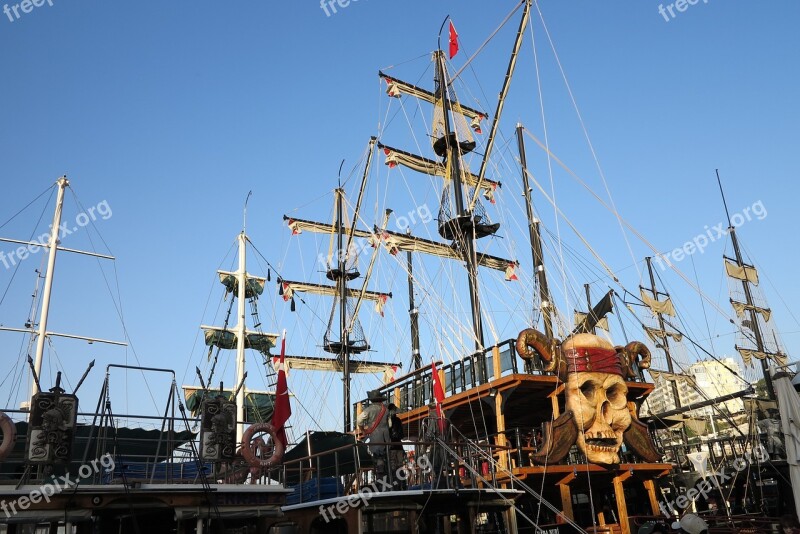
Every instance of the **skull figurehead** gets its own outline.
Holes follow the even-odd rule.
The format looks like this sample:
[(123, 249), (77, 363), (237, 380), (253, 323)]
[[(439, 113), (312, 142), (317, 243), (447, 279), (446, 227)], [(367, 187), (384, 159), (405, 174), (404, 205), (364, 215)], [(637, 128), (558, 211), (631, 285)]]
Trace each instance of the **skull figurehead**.
[(586, 456), (589, 462), (600, 464), (615, 464), (620, 462), (619, 450), (623, 440), (623, 434), (631, 424), (632, 417), (627, 405), (628, 388), (622, 376), (622, 369), (617, 352), (613, 346), (605, 340), (597, 336), (589, 334), (577, 334), (562, 344), (562, 351), (567, 364), (566, 390), (566, 408), (573, 413), (578, 429), (577, 445)]
[(627, 399), (628, 390), (626, 379), (636, 377), (632, 369), (636, 364), (643, 369), (650, 366), (650, 352), (641, 342), (632, 342), (624, 347), (615, 347), (604, 339), (592, 334), (575, 334), (562, 343), (535, 330), (529, 329), (520, 333), (517, 342), (517, 352), (524, 358), (540, 357), (544, 370), (555, 372), (565, 384), (566, 412), (551, 423), (546, 423), (543, 447), (532, 456), (535, 463), (556, 463), (565, 457), (572, 445), (576, 443), (589, 462), (607, 465), (620, 463), (619, 451), (623, 441), (642, 458), (652, 462), (660, 457), (644, 424), (638, 420)]

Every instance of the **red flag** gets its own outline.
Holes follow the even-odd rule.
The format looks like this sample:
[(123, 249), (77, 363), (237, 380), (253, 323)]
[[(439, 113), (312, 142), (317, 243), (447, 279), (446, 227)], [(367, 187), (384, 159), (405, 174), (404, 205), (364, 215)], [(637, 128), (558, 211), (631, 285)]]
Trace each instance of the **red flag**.
[(443, 407), (442, 409), (442, 404), (445, 398), (444, 388), (441, 382), (439, 374), (436, 368), (435, 361), (431, 366), (433, 382), (433, 394), (436, 406), (437, 415), (439, 419), (438, 424), (440, 432), (444, 432), (445, 425)]
[(284, 330), (281, 348), (281, 353), (278, 367), (278, 373), (275, 402), (271, 424), (276, 428), (276, 433), (279, 440), (283, 443), (284, 447), (288, 444), (285, 427), (285, 423), (291, 415), (291, 409), (285, 369), (285, 349), (286, 335)]
[(459, 48), (458, 39), (458, 35), (452, 21), (450, 21), (449, 26), (449, 56), (451, 60), (458, 52)]

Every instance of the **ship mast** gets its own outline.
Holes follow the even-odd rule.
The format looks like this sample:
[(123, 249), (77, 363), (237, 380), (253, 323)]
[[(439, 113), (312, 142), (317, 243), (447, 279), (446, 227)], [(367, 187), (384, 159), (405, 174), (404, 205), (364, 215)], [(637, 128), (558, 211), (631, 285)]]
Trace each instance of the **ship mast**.
[(244, 230), (237, 236), (239, 265), (236, 274), (238, 290), (237, 295), (238, 300), (237, 305), (237, 350), (235, 384), (236, 390), (236, 395), (235, 399), (237, 414), (236, 437), (236, 443), (241, 443), (244, 430), (244, 423), (246, 419), (245, 408), (246, 389), (244, 383), (245, 371), (246, 323), (245, 318), (246, 308), (245, 304), (247, 283), (246, 258), (246, 246), (247, 238)]
[(475, 255), (475, 223), (471, 210), (465, 210), (464, 199), (462, 190), (461, 147), (452, 131), (450, 120), (451, 104), (448, 92), (449, 83), (445, 61), (445, 56), (443, 50), (437, 50), (435, 54), (437, 67), (436, 76), (436, 93), (442, 104), (443, 110), (444, 140), (446, 148), (445, 156), (450, 172), (448, 179), (452, 180), (456, 212), (453, 220), (447, 222), (439, 231), (443, 238), (460, 238), (467, 268), (469, 290), (476, 352), (482, 350), (484, 345), (484, 341), (477, 273), (477, 263)]
[(531, 194), (531, 189), (529, 185), (526, 154), (523, 134), (524, 128), (522, 124), (518, 122), (516, 130), (517, 141), (521, 164), (523, 191), (525, 202), (534, 271), (537, 280), (539, 305), (547, 338), (553, 339), (553, 326), (552, 309), (543, 256), (543, 248), (541, 235), (540, 222), (534, 215)]
[[(44, 348), (46, 339), (50, 302), (58, 244), (58, 238), (60, 229), (63, 206), (64, 192), (69, 183), (65, 175), (57, 180), (58, 190), (55, 210), (49, 238), (48, 264), (43, 288), (42, 305), (38, 327), (36, 351), (34, 362), (34, 373), (36, 377), (41, 376)], [(30, 399), (39, 391), (35, 380), (31, 380)]]
[[(660, 311), (655, 311), (659, 326), (659, 332), (655, 333), (661, 342), (660, 348), (663, 349), (666, 357), (667, 369), (670, 374), (675, 375), (673, 361), (671, 354), (665, 322), (663, 315)], [(657, 299), (659, 293), (657, 289), (653, 270), (651, 257), (645, 257), (646, 261), (651, 285), (650, 289), (655, 299)], [(681, 409), (681, 402), (678, 389), (677, 380), (670, 380), (676, 409)]]
[(772, 381), (766, 356), (768, 356), (762, 334), (758, 319), (758, 312), (755, 305), (747, 273), (747, 269), (752, 268), (744, 263), (735, 228), (732, 224), (720, 178), (719, 171), (716, 169), (716, 175), (722, 198), (728, 224), (728, 229), (732, 242), (735, 255), (736, 266), (745, 273), (741, 280), (746, 301), (745, 306), (750, 318), (751, 329), (754, 335), (757, 352), (765, 356), (760, 360), (763, 374), (768, 395), (771, 400), (776, 398), (774, 387)]

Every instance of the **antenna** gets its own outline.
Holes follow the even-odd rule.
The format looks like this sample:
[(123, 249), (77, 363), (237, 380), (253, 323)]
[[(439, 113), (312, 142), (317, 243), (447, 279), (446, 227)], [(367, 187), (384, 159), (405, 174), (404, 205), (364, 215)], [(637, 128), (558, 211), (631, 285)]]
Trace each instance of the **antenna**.
[(247, 206), (249, 199), (252, 195), (252, 190), (250, 190), (247, 195), (244, 205), (243, 218), (243, 227), (242, 232), (245, 233), (246, 227)]
[(441, 25), (438, 35), (437, 46), (437, 50), (441, 50), (441, 35), (445, 25), (450, 18), (450, 15), (447, 15)]
[(717, 179), (725, 210), (728, 223), (728, 227), (732, 227), (731, 221), (725, 196), (723, 188), (721, 184), (720, 174), (718, 169), (716, 169), (716, 173)]

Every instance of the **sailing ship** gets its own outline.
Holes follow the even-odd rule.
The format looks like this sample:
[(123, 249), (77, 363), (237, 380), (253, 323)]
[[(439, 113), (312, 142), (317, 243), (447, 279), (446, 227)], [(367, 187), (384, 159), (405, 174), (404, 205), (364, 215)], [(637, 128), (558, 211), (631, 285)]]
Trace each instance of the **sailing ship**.
[[(640, 288), (638, 302), (656, 323), (642, 325), (643, 342), (630, 341), (625, 330), (613, 333), (623, 344), (612, 343), (608, 314), (622, 315), (631, 303), (606, 286), (597, 302), (586, 285), (586, 309), (576, 313), (574, 323), (558, 310), (548, 272), (546, 229), (534, 210), (533, 187), (540, 187), (529, 168), (525, 150), (526, 127), (516, 126), (518, 168), (508, 173), (506, 186), (519, 176), (530, 260), (502, 241), (504, 227), (493, 221), (484, 202), (494, 203), (501, 192), (498, 167), (491, 164), (503, 110), (534, 4), (523, 0), (521, 17), (493, 116), (460, 101), (446, 51), (439, 45), (432, 56), (433, 86), (411, 84), (386, 70), (378, 72), (390, 103), (407, 101), (432, 116), (429, 148), (386, 131), (368, 141), (352, 210), (341, 177), (333, 193), (333, 222), (320, 222), (294, 212), (283, 217), (292, 234), (326, 234), (331, 241), (318, 282), (278, 270), (257, 252), (268, 268), (265, 277), (248, 268), (250, 240), (244, 230), (237, 236), (238, 268), (216, 273), (228, 305), (222, 326), (202, 326), (208, 356), (195, 384), (184, 385), (182, 397), (174, 379), (155, 433), (117, 428), (107, 378), (90, 424), (78, 424), (77, 391), (67, 394), (58, 383), (47, 393), (37, 384), (28, 414), (10, 409), (4, 411), (20, 421), (10, 426), (3, 418), (3, 499), (17, 503), (64, 473), (77, 473), (92, 457), (114, 461), (84, 481), (0, 520), (9, 533), (40, 524), (67, 532), (302, 532), (594, 532), (629, 534), (648, 521), (664, 521), (676, 514), (668, 505), (693, 485), (691, 457), (698, 445), (659, 431), (670, 410), (652, 412), (640, 422), (640, 407), (658, 386), (646, 380), (649, 375), (671, 392), (675, 411), (704, 409), (703, 403), (682, 403), (671, 346), (683, 334), (669, 321), (675, 309), (649, 269), (650, 286)], [(434, 231), (422, 237), (408, 226), (392, 230), (390, 206), (376, 206), (371, 216), (365, 206), (376, 157), (383, 157), (387, 174), (405, 169), (428, 177), (439, 202)], [(342, 379), (340, 430), (298, 426), (301, 411), (276, 425), (276, 405), (293, 393), (297, 408), (308, 402), (293, 384), (317, 384), (307, 377), (315, 372)], [(299, 316), (311, 312), (320, 328), (300, 332), (325, 354), (276, 354), (279, 326), (263, 322), (258, 306), (268, 287)], [(753, 267), (744, 263), (732, 232), (736, 257), (725, 266), (742, 284), (745, 299), (733, 300), (757, 344), (739, 347), (760, 361), (783, 356), (779, 347), (764, 342), (765, 306), (752, 297)], [(380, 318), (399, 298), (375, 272), (386, 259), (408, 286), (408, 328), (387, 328), (396, 344), (371, 342), (361, 312), (371, 306)], [(401, 442), (362, 441), (353, 433), (369, 399), (393, 405), (405, 436)], [(723, 517), (708, 518), (714, 528), (769, 530), (769, 520), (737, 517), (726, 503)], [(754, 450), (756, 441), (724, 439), (701, 446), (725, 459)], [(217, 385), (226, 351), (236, 351), (234, 380)], [(513, 336), (497, 326), (496, 303), (507, 300)], [(394, 464), (385, 479), (376, 466), (401, 446), (403, 465)], [(248, 363), (264, 380), (263, 390), (247, 387)], [(47, 333), (47, 305), (42, 305), (37, 341), (43, 343)], [(441, 281), (425, 272), (432, 262), (448, 265)], [(308, 391), (312, 402), (334, 398), (329, 389)], [(52, 241), (47, 275), (52, 283), (57, 243)], [(620, 282), (595, 252), (591, 252), (614, 285)], [(357, 252), (371, 256), (362, 276)], [(484, 122), (492, 116), (485, 143), (480, 143)], [(451, 25), (450, 57), (459, 45)], [(67, 180), (59, 183), (58, 215)], [(649, 371), (664, 353), (665, 368)], [(761, 461), (753, 471), (766, 473)], [(136, 369), (157, 374), (165, 369)], [(780, 459), (769, 459), (781, 471)]]

